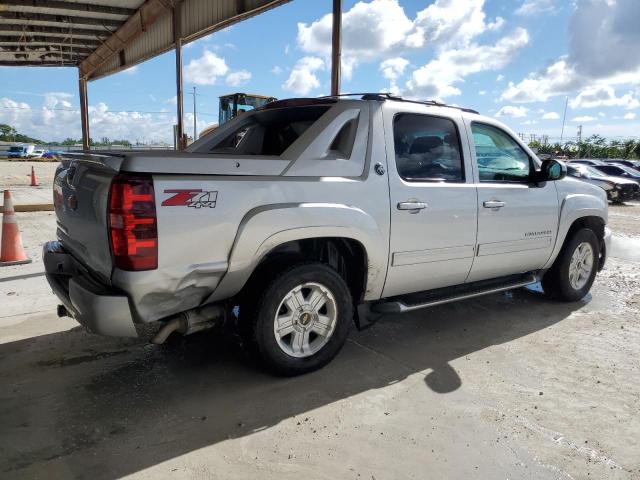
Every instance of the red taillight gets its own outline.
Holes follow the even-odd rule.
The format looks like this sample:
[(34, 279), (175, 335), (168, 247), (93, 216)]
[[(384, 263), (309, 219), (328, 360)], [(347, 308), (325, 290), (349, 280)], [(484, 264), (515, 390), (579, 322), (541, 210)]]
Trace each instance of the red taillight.
[(157, 268), (158, 248), (156, 213), (153, 181), (151, 176), (139, 175), (120, 175), (115, 177), (111, 185), (109, 204), (109, 223), (111, 247), (116, 267), (123, 270), (132, 271), (152, 270)]

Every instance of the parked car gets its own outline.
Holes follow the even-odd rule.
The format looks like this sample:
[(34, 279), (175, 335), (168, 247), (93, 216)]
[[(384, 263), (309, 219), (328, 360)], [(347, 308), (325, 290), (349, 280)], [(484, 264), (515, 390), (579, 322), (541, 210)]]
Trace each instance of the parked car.
[(155, 329), (154, 343), (162, 343), (171, 333), (187, 334), (222, 324), (235, 325), (245, 345), (270, 369), (282, 375), (296, 375), (322, 367), (338, 354), (354, 322), (360, 329), (385, 312), (404, 312), (541, 282), (547, 296), (563, 301), (576, 301), (587, 294), (609, 251), (611, 232), (606, 226), (608, 204), (603, 189), (566, 176), (565, 164), (551, 159), (541, 162), (520, 138), (501, 123), (472, 110), (378, 94), (369, 94), (353, 99), (331, 97), (277, 101), (238, 116), (192, 144), (185, 152), (86, 152), (64, 155), (55, 176), (54, 193), (58, 240), (45, 244), (43, 253), (47, 279), (60, 300), (59, 315), (71, 315), (91, 331), (102, 335), (142, 336)]
[(596, 159), (572, 159), (574, 160), (569, 160), (568, 163), (574, 164), (578, 164), (594, 166), (599, 165), (606, 165), (606, 162)]
[(567, 164), (567, 175), (587, 182), (599, 186), (605, 190), (608, 199), (614, 203), (621, 203), (625, 201), (636, 199), (640, 197), (640, 187), (635, 181), (622, 178), (609, 176), (593, 167), (585, 165), (577, 165)]
[(35, 149), (35, 145), (16, 145), (10, 147), (8, 151), (8, 158), (28, 158), (32, 154)]
[(45, 152), (44, 150), (40, 149), (35, 149), (29, 156), (29, 158), (42, 158)]
[(593, 167), (598, 170), (609, 176), (620, 177), (635, 181), (640, 185), (640, 173), (634, 169), (623, 165), (619, 165), (608, 164), (604, 165), (597, 165)]
[(58, 155), (62, 154), (63, 153), (62, 151), (52, 150), (48, 150), (43, 153), (43, 158), (45, 158), (49, 159), (54, 158)]
[(617, 160), (610, 159), (606, 160), (607, 165), (608, 164), (619, 165), (623, 165), (632, 168), (637, 171), (640, 171), (640, 161), (634, 160)]

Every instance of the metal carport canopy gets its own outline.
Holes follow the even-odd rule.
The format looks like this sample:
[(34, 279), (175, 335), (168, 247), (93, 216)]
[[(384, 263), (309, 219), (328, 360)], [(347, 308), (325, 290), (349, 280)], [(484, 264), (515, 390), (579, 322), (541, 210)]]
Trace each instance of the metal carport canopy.
[[(127, 68), (172, 49), (175, 45), (175, 32), (186, 43), (291, 0), (71, 0), (0, 0), (0, 65), (25, 66), (78, 66), (80, 77), (86, 80), (97, 79)], [(180, 20), (174, 32), (173, 11)]]
[[(182, 66), (182, 45), (291, 0), (0, 0), (0, 66), (76, 66), (78, 69), (83, 148), (89, 150), (89, 131), (87, 82), (121, 71), (174, 48), (176, 60), (177, 123), (177, 148), (184, 148)], [(331, 81), (331, 94), (339, 93), (340, 76), (342, 0), (333, 0), (332, 66)]]

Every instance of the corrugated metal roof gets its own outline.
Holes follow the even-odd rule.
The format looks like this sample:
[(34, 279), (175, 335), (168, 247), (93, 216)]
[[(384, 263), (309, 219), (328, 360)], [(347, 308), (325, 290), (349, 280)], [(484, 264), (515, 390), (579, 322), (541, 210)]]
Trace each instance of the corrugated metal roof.
[(186, 43), (226, 26), (291, 0), (47, 0), (0, 0), (0, 65), (41, 66), (78, 66), (82, 76), (89, 80), (99, 78), (127, 68), (171, 49), (174, 45), (173, 22), (173, 6), (180, 9), (182, 37)]

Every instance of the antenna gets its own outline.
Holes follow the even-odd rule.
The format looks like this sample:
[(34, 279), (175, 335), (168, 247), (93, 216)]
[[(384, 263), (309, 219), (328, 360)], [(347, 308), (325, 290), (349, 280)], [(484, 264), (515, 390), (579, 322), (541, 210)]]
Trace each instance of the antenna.
[(569, 97), (567, 96), (566, 98), (564, 110), (562, 127), (560, 139), (560, 145), (562, 145), (562, 142), (565, 124), (566, 115), (568, 100)]

